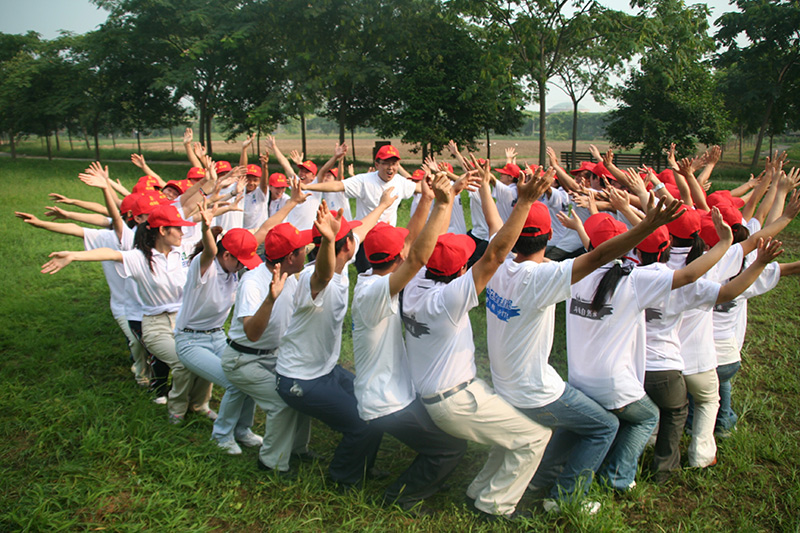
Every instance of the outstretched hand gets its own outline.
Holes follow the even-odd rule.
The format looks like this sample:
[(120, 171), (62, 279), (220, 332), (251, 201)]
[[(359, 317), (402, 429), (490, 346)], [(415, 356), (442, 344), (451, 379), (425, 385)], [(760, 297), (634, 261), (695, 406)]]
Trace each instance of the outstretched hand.
[(781, 248), (783, 242), (769, 238), (767, 240), (759, 239), (757, 250), (757, 255), (756, 262), (765, 265), (772, 261), (785, 251)]
[(526, 173), (520, 179), (517, 184), (518, 198), (526, 200), (532, 203), (536, 201), (553, 183), (556, 171), (553, 167), (548, 168), (546, 172), (540, 173), (541, 167), (531, 174)]
[(343, 210), (340, 209), (335, 216), (330, 211), (325, 200), (323, 198), (317, 211), (317, 216), (314, 222), (314, 225), (324, 239), (330, 242), (335, 242), (335, 238), (340, 228), (343, 214)]
[(275, 266), (272, 272), (272, 277), (270, 285), (269, 296), (273, 302), (281, 295), (285, 282), (288, 277), (288, 273), (281, 273), (281, 266), (279, 262)]
[(54, 274), (62, 269), (72, 262), (72, 253), (68, 251), (61, 251), (59, 252), (54, 252), (50, 254), (50, 260), (43, 265), (41, 269), (41, 273), (46, 274)]

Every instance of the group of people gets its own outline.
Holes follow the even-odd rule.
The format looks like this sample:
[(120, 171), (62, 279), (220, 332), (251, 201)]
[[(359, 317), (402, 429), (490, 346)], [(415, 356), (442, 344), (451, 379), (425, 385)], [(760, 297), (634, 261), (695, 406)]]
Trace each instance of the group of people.
[[(640, 458), (650, 438), (656, 441), (650, 473), (659, 484), (681, 467), (680, 436), (689, 431), (688, 466), (702, 468), (717, 464), (716, 439), (735, 430), (737, 419), (731, 403), (731, 380), (740, 367), (749, 298), (771, 290), (782, 277), (800, 272), (800, 264), (772, 262), (782, 251), (774, 237), (800, 212), (799, 171), (784, 172), (785, 154), (768, 158), (765, 172), (734, 190), (706, 193), (720, 149), (678, 162), (670, 152), (670, 168), (657, 174), (652, 168), (619, 170), (612, 155), (590, 147), (597, 162), (566, 171), (550, 149), (548, 169), (517, 164), (513, 149), (501, 169), (448, 144), (460, 174), (448, 163), (429, 158), (411, 174), (404, 169), (395, 146), (382, 145), (369, 172), (344, 178), (344, 143), (321, 168), (294, 151), (287, 160), (271, 135), (258, 166), (246, 161), (252, 137), (243, 142), (239, 166), (211, 159), (187, 130), (183, 140), (192, 167), (184, 180), (163, 181), (138, 154), (131, 161), (145, 172), (130, 192), (110, 178), (107, 167), (94, 163), (78, 178), (103, 192), (104, 205), (50, 194), (58, 204), (79, 206), (80, 212), (53, 205), (46, 214), (69, 222), (44, 221), (29, 213), (16, 214), (31, 226), (82, 238), (85, 250), (54, 252), (41, 271), (53, 274), (74, 261), (101, 261), (110, 290), (112, 313), (129, 341), (135, 379), (167, 406), (169, 421), (179, 425), (191, 411), (214, 419), (212, 437), (227, 454), (242, 454), (241, 446), (259, 446), (258, 467), (281, 475), (291, 471), (291, 460), (319, 460), (309, 448), (312, 418), (342, 434), (327, 472), (341, 491), (359, 489), (376, 471), (374, 463), (384, 432), (392, 435), (419, 455), (385, 490), (384, 501), (411, 510), (442, 487), (472, 441), (491, 446), (486, 462), (465, 494), (473, 510), (488, 519), (513, 518), (527, 488), (545, 491), (544, 510), (558, 512), (566, 502), (577, 501), (584, 512), (596, 513), (601, 505), (585, 498), (593, 479), (618, 492), (634, 488)], [(470, 312), (484, 290), (491, 386), (477, 376)], [(566, 302), (567, 382), (549, 364), (558, 302)], [(340, 365), (342, 326), (351, 308), (354, 373)], [(397, 226), (398, 203), (414, 197), (408, 227)], [(251, 431), (256, 405), (267, 414), (263, 438)], [(208, 407), (213, 384), (225, 390), (216, 413)], [(467, 232), (462, 199), (468, 199), (473, 227)], [(268, 157), (274, 157), (285, 172), (268, 174)], [(358, 273), (350, 304), (350, 264)]]

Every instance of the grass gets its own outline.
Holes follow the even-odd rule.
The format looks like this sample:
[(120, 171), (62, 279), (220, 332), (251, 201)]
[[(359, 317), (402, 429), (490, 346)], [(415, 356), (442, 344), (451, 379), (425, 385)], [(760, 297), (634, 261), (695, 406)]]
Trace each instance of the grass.
[[(41, 214), (49, 191), (100, 201), (99, 193), (85, 188), (74, 176), (87, 165), (83, 162), (0, 159), (0, 179), (4, 187), (0, 225), (4, 253), (0, 257), (0, 271), (5, 272), (0, 292), (0, 314), (5, 317), (0, 333), (0, 406), (0, 531), (110, 530), (115, 531), (515, 531), (516, 527), (482, 523), (463, 507), (465, 489), (486, 458), (487, 448), (473, 444), (450, 480), (451, 488), (431, 498), (427, 505), (441, 511), (436, 517), (416, 518), (374, 503), (390, 480), (369, 483), (363, 492), (340, 496), (325, 480), (326, 462), (300, 465), (295, 481), (272, 477), (255, 468), (257, 451), (245, 448), (243, 456), (225, 456), (210, 442), (211, 422), (191, 415), (183, 427), (169, 426), (164, 407), (156, 405), (134, 383), (123, 338), (108, 310), (108, 292), (98, 264), (72, 265), (54, 276), (40, 275), (39, 268), (50, 251), (83, 248), (79, 240), (30, 228), (12, 216), (15, 209)], [(599, 516), (585, 518), (572, 507), (556, 518), (542, 514), (536, 495), (526, 494), (519, 507), (534, 509), (534, 518), (521, 525), (524, 530), (598, 531), (753, 531), (798, 530), (800, 498), (800, 425), (799, 330), (798, 280), (790, 277), (769, 294), (752, 300), (743, 369), (734, 381), (734, 405), (740, 416), (739, 428), (730, 439), (719, 442), (719, 466), (704, 471), (684, 469), (670, 484), (658, 487), (644, 478), (632, 493), (618, 496), (593, 487), (591, 496), (604, 504)], [(387, 435), (379, 453), (378, 466), (397, 475), (411, 462), (414, 454)], [(488, 378), (483, 309), (472, 310), (480, 377)], [(335, 434), (315, 423), (312, 438), (313, 448), (330, 458), (337, 441)], [(562, 304), (552, 359), (558, 371), (566, 374)], [(781, 261), (800, 260), (800, 225), (793, 223), (783, 237), (790, 254)], [(111, 174), (129, 185), (140, 173), (132, 165), (110, 164)], [(343, 364), (353, 367), (349, 317), (344, 327)], [(175, 166), (153, 164), (156, 172), (175, 173)], [(263, 413), (254, 429), (263, 432)], [(407, 218), (407, 203), (399, 218)]]

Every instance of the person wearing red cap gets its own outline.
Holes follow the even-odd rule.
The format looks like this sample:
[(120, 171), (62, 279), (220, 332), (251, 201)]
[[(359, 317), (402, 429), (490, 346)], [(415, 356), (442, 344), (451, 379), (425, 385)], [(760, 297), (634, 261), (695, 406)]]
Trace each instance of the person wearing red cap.
[[(310, 419), (287, 406), (277, 393), (275, 371), (276, 353), (294, 310), (294, 292), (297, 285), (297, 274), (303, 269), (306, 247), (311, 241), (311, 230), (300, 231), (289, 223), (280, 223), (267, 233), (264, 245), (266, 262), (244, 275), (238, 289), (226, 347), (222, 355), (222, 368), (227, 379), (241, 391), (250, 396), (266, 414), (265, 430), (257, 464), (262, 469), (286, 472), (290, 469), (290, 456), (309, 457)], [(282, 283), (283, 291), (277, 291)]]
[[(404, 509), (409, 509), (439, 490), (468, 448), (466, 442), (444, 432), (435, 425), (416, 395), (411, 378), (403, 337), (399, 301), (399, 293), (424, 265), (432, 252), (442, 225), (447, 219), (453, 202), (450, 181), (446, 175), (440, 173), (433, 181), (433, 194), (425, 183), (421, 208), (409, 223), (409, 230), (380, 222), (365, 236), (364, 247), (372, 268), (358, 277), (353, 297), (353, 346), (356, 374), (354, 386), (359, 416), (373, 427), (390, 434), (417, 452), (416, 460), (384, 492), (384, 502), (397, 504)], [(436, 202), (426, 224), (425, 217), (431, 205), (431, 195), (436, 194)]]
[[(550, 430), (528, 419), (499, 396), (483, 380), (477, 379), (472, 331), (468, 311), (478, 304), (478, 296), (508, 254), (517, 238), (532, 204), (552, 182), (553, 170), (542, 176), (525, 175), (518, 183), (519, 198), (507, 222), (497, 233), (482, 257), (468, 270), (467, 263), (475, 247), (474, 241), (466, 235), (445, 234), (440, 236), (426, 266), (405, 288), (402, 313), (407, 350), (413, 383), (428, 413), (437, 426), (453, 436), (493, 446), (485, 466), (467, 489), (467, 497), (474, 501), (474, 509), (488, 518), (512, 518), (517, 504), (535, 471), (551, 434)], [(497, 211), (490, 196), (491, 173), (487, 163), (483, 170), (482, 199), (488, 222), (490, 209)]]
[(354, 375), (338, 364), (341, 347), (342, 325), (348, 306), (349, 281), (347, 269), (366, 233), (375, 226), (384, 210), (393, 202), (395, 198), (389, 198), (360, 222), (343, 220), (340, 212), (335, 216), (330, 213), (324, 200), (320, 204), (313, 230), (319, 234), (320, 242), (315, 264), (307, 268), (299, 275), (294, 296), (295, 307), (287, 330), (277, 351), (276, 375), (278, 393), (289, 406), (304, 414), (318, 419), (343, 435), (329, 467), (330, 478), (343, 489), (359, 486), (365, 473), (373, 467), (382, 433), (372, 428), (359, 418), (353, 387)]
[[(335, 145), (334, 154), (319, 170), (317, 174), (317, 183), (323, 183), (342, 180), (344, 169), (344, 158), (347, 153), (348, 145), (345, 143)], [(343, 209), (343, 215), (345, 219), (352, 220), (352, 216), (350, 202), (342, 190), (338, 192), (329, 192), (323, 193), (323, 197), (328, 204), (330, 210), (333, 212)], [(338, 169), (336, 167), (338, 162)]]
[(169, 418), (172, 423), (181, 423), (188, 409), (216, 418), (215, 413), (208, 408), (211, 390), (211, 384), (188, 371), (178, 359), (175, 347), (173, 330), (175, 317), (181, 305), (188, 264), (185, 253), (182, 248), (182, 227), (195, 224), (182, 218), (173, 205), (159, 205), (149, 215), (147, 221), (138, 227), (133, 250), (121, 251), (103, 248), (82, 252), (56, 252), (51, 255), (51, 260), (42, 267), (42, 272), (53, 274), (73, 261), (115, 261), (121, 264), (116, 267), (121, 276), (134, 278), (142, 304), (142, 342), (156, 358), (169, 366), (172, 371), (172, 387), (168, 396), (168, 406)]
[[(275, 156), (289, 179), (297, 178), (304, 190), (316, 182), (317, 166), (311, 161), (303, 161), (297, 152), (293, 151), (292, 155), (297, 160), (298, 172), (294, 171), (289, 161), (278, 147), (276, 139), (270, 134), (266, 140), (266, 146)], [(308, 191), (312, 193), (303, 204), (296, 206), (287, 218), (287, 222), (291, 223), (301, 231), (311, 229), (313, 225), (319, 204), (322, 199), (322, 194), (318, 192), (313, 192), (317, 189), (309, 188)]]
[[(545, 262), (545, 247), (551, 232), (551, 219), (548, 208), (537, 201), (530, 210), (521, 233), (514, 246), (515, 258), (506, 260), (487, 285), (487, 342), (494, 386), (499, 395), (534, 421), (556, 430), (532, 483), (538, 487), (552, 486), (544, 505), (546, 511), (559, 511), (562, 502), (584, 497), (594, 474), (600, 466), (615, 438), (619, 424), (616, 417), (579, 390), (564, 382), (548, 362), (554, 333), (556, 303), (566, 300), (570, 295), (570, 287), (605, 264), (628, 251), (651, 232), (672, 218), (669, 210), (651, 209), (647, 218), (632, 230), (612, 238), (580, 257), (559, 262)], [(586, 502), (583, 507), (592, 514), (600, 508), (597, 502)]]
[(254, 420), (255, 402), (231, 383), (224, 374), (221, 363), (221, 357), (226, 345), (223, 326), (230, 312), (238, 283), (238, 271), (244, 267), (251, 271), (263, 263), (256, 253), (258, 244), (252, 233), (242, 228), (235, 228), (227, 232), (217, 244), (210, 228), (213, 214), (203, 208), (200, 213), (202, 222), (202, 251), (193, 258), (188, 269), (182, 304), (175, 321), (175, 343), (179, 360), (194, 374), (225, 389), (211, 435), (219, 446), (230, 454), (241, 454), (237, 441), (247, 446), (260, 446), (263, 440), (250, 430)]

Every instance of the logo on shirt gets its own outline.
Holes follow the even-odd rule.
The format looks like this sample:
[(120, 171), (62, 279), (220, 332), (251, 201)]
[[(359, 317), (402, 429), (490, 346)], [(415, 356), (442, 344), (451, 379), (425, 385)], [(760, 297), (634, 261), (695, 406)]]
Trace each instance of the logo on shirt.
[(404, 314), (402, 316), (403, 321), (406, 331), (414, 337), (418, 338), (422, 335), (430, 333), (430, 328), (426, 324), (416, 321), (414, 317)]
[(722, 303), (714, 305), (714, 312), (727, 313), (731, 312), (738, 305), (734, 300), (729, 302)]
[(646, 322), (650, 322), (656, 320), (661, 320), (663, 314), (661, 310), (654, 308), (645, 308), (645, 314)]
[(187, 269), (190, 265), (191, 261), (189, 257), (187, 255), (185, 251), (181, 251), (181, 256), (182, 266)]
[(508, 322), (509, 319), (520, 315), (520, 309), (514, 306), (512, 300), (500, 297), (494, 290), (486, 288), (486, 308), (491, 312), (497, 316), (497, 318), (503, 321)]
[(574, 315), (593, 320), (601, 320), (606, 316), (613, 315), (613, 308), (608, 305), (603, 305), (599, 311), (594, 311), (590, 308), (591, 304), (590, 302), (584, 302), (573, 298), (570, 301), (569, 313)]

